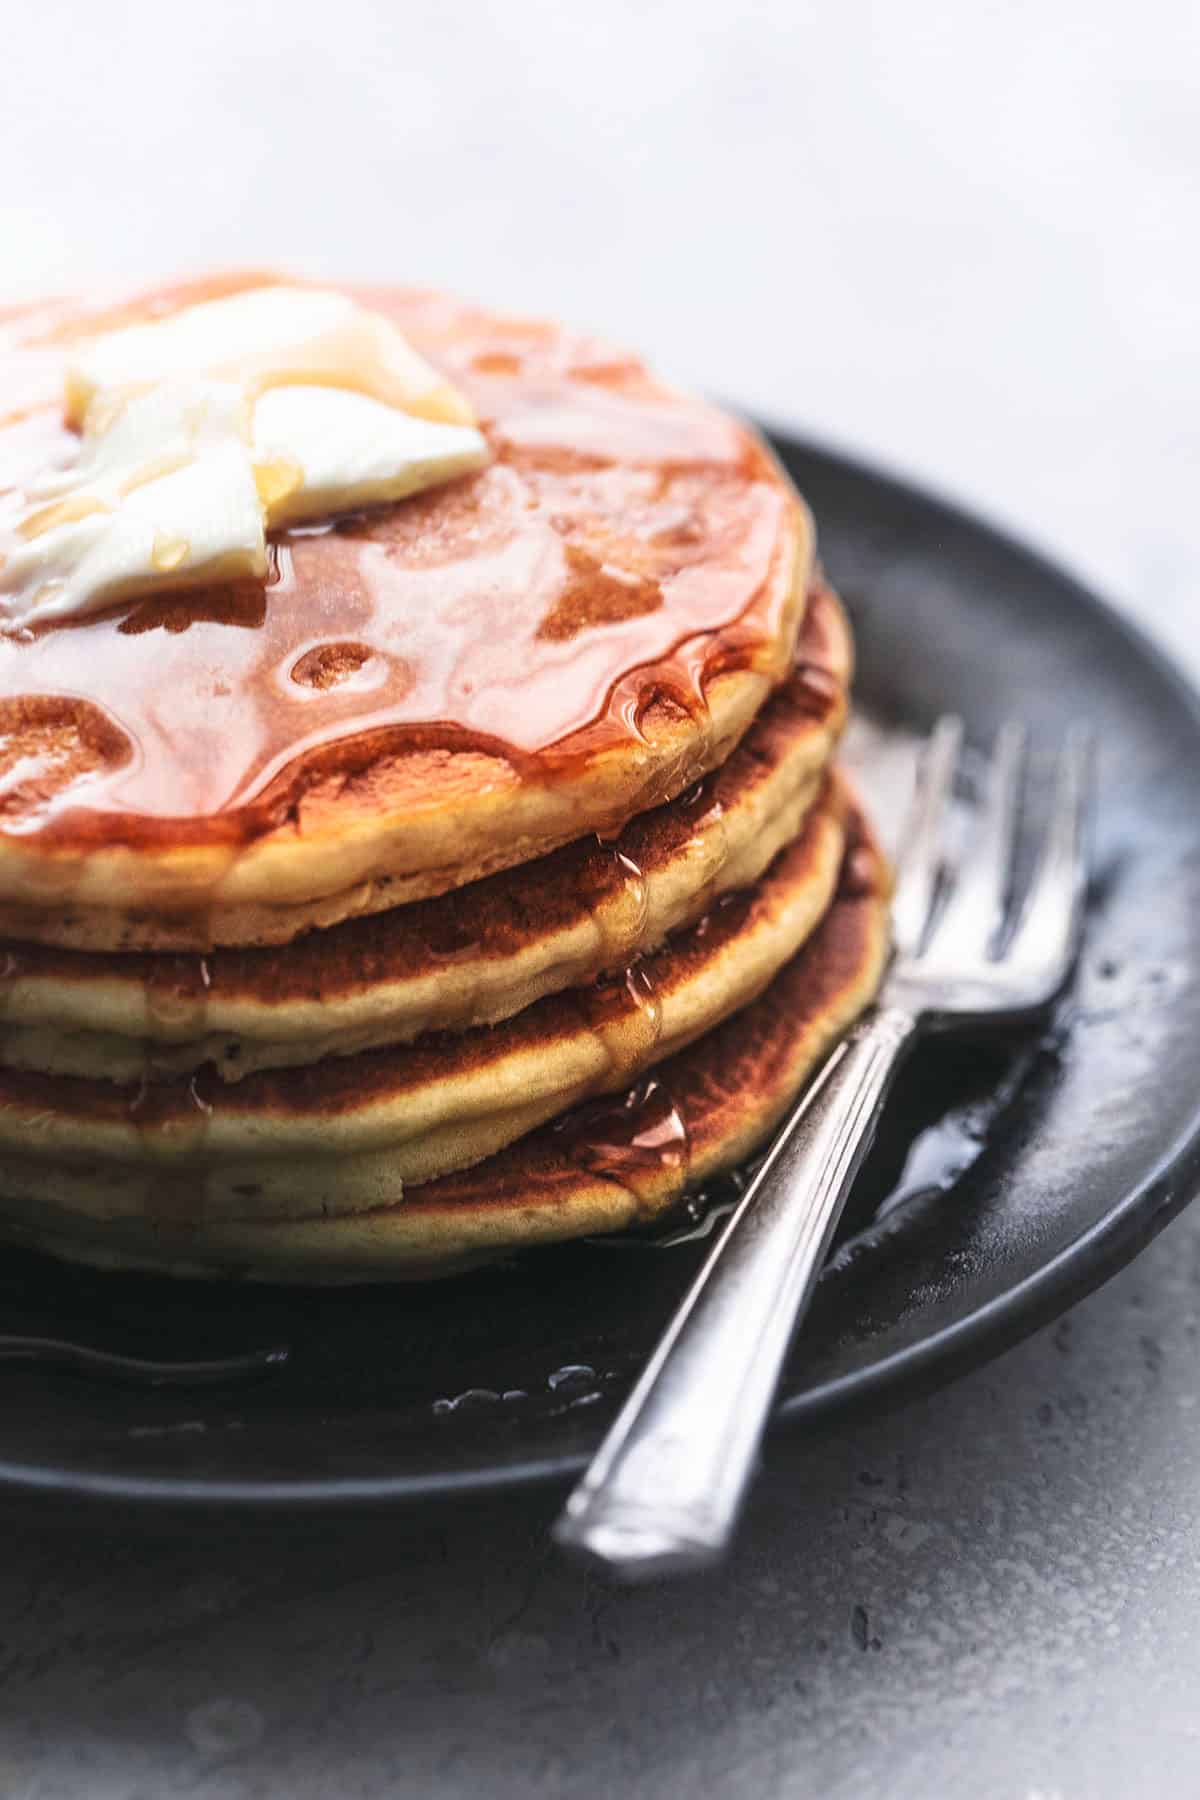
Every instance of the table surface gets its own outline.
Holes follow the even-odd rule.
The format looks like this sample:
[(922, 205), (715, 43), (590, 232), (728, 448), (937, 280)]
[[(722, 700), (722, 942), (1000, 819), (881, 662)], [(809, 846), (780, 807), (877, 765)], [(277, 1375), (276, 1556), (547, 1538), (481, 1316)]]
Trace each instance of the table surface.
[[(651, 349), (674, 376), (933, 481), (1062, 557), (1200, 673), (1200, 556), (1194, 531), (1200, 389), (1195, 215), (1200, 157), (1200, 11), (1186, 0), (1145, 0), (1137, 12), (1092, 0), (949, 9), (932, 0), (721, 6), (714, 0), (521, 5), (260, 4), (42, 1), (11, 12), (0, 73), (0, 291), (32, 294), (98, 276), (245, 262), (438, 283), (590, 323)], [(1200, 1792), (1200, 1727), (1194, 1705), (1200, 1569), (1200, 1209), (1180, 1218), (1134, 1266), (1050, 1329), (950, 1390), (819, 1442), (775, 1441), (734, 1561), (694, 1584), (615, 1593), (561, 1566), (546, 1546), (547, 1496), (284, 1543), (219, 1535), (173, 1545), (12, 1528), (0, 1560), (0, 1795), (18, 1800), (515, 1795), (954, 1796), (1023, 1800)]]

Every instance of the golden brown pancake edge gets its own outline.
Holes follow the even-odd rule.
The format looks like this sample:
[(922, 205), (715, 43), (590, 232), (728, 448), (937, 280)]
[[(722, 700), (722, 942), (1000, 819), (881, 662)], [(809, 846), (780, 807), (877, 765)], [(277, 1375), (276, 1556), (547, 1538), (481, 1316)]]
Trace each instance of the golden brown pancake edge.
[(660, 1067), (656, 1077), (684, 1117), (691, 1146), (686, 1166), (664, 1160), (659, 1180), (639, 1181), (636, 1192), (620, 1175), (582, 1166), (573, 1158), (568, 1130), (547, 1126), (471, 1169), (409, 1191), (399, 1204), (337, 1219), (228, 1221), (196, 1227), (165, 1220), (89, 1221), (41, 1202), (8, 1203), (0, 1217), (0, 1235), (14, 1243), (38, 1245), (61, 1257), (105, 1266), (234, 1279), (328, 1284), (385, 1281), (450, 1273), (511, 1251), (587, 1235), (643, 1227), (668, 1214), (683, 1192), (742, 1161), (764, 1140), (823, 1056), (872, 1000), (885, 966), (889, 946), (887, 869), (859, 820), (858, 876), (840, 891), (819, 929), (758, 999)]

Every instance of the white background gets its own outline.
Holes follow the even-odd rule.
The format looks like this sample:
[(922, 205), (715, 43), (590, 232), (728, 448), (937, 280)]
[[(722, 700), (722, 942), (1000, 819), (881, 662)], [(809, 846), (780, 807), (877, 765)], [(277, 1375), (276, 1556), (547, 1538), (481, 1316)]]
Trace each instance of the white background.
[(946, 0), (827, 0), (826, 5), (715, 4), (713, 0), (517, 0), (491, 7), (460, 0), (170, 4), (170, 0), (7, 0), (0, 70), (0, 292), (34, 293), (102, 274), (137, 275), (251, 261), (447, 285), (497, 303), (560, 314), (637, 344), (676, 377), (881, 458), (953, 491), (1056, 551), (1200, 666), (1196, 487), (1200, 430), (1200, 343), (1195, 292), (1200, 265), (1200, 7), (1192, 0)]

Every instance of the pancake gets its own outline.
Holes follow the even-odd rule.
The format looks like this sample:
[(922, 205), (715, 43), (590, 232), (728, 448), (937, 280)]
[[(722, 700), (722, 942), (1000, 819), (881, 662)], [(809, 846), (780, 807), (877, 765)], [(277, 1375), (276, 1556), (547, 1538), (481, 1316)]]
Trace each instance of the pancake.
[[(269, 581), (163, 595), (0, 644), (0, 932), (75, 948), (190, 947), (278, 939), (281, 913), (295, 930), (437, 894), (544, 854), (590, 831), (609, 832), (688, 787), (725, 760), (790, 665), (812, 571), (813, 539), (808, 515), (762, 442), (728, 416), (660, 386), (637, 359), (555, 326), (502, 318), (433, 295), (366, 294), (473, 403), (495, 458), (481, 473), (326, 529), (281, 534)], [(8, 323), (0, 384), (0, 458), (15, 485), (62, 452), (61, 374), (72, 337), (97, 329), (97, 316), (58, 307)], [(122, 318), (166, 312), (198, 297), (196, 286), (131, 302)]]
[(326, 1283), (389, 1280), (445, 1273), (517, 1248), (646, 1225), (668, 1213), (683, 1193), (742, 1161), (768, 1135), (816, 1065), (872, 998), (884, 969), (888, 942), (887, 873), (855, 814), (837, 895), (821, 925), (757, 1000), (662, 1064), (652, 1080), (599, 1107), (590, 1104), (463, 1172), (426, 1183), (367, 1211), (338, 1216), (187, 1222), (161, 1215), (98, 1219), (77, 1208), (82, 1195), (21, 1187), (7, 1170), (0, 1180), (9, 1198), (0, 1217), (0, 1236), (82, 1261), (178, 1274)]
[(821, 921), (836, 886), (844, 844), (845, 794), (835, 782), (796, 840), (781, 852), (759, 883), (716, 904), (702, 919), (614, 979), (548, 997), (499, 1025), (288, 1069), (258, 1072), (231, 1086), (207, 1069), (189, 1080), (130, 1086), (0, 1069), (0, 1191), (6, 1190), (19, 1159), (25, 1189), (96, 1196), (98, 1210), (115, 1215), (143, 1212), (205, 1217), (359, 1209), (388, 1200), (400, 1183), (424, 1181), (480, 1160), (590, 1094), (615, 1091), (755, 998)]
[(687, 796), (632, 821), (609, 845), (591, 838), (447, 895), (310, 933), (281, 950), (217, 950), (204, 957), (86, 953), (0, 941), (0, 1061), (10, 1066), (129, 1082), (215, 1066), (225, 1080), (413, 1038), (426, 1030), (459, 1030), (508, 1018), (543, 997), (645, 956), (728, 891), (752, 885), (797, 832), (822, 789), (829, 756), (844, 719), (852, 649), (844, 616), (830, 589), (821, 588), (810, 601), (793, 674), (770, 700), (730, 759)]

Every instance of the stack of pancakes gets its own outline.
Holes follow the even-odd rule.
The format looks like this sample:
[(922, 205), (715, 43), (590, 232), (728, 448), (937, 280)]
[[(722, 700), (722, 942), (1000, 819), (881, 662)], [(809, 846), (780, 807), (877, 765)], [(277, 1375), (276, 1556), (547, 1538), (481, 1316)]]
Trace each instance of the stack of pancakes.
[[(873, 996), (886, 952), (886, 873), (853, 797), (833, 767), (853, 655), (846, 619), (816, 566), (809, 516), (763, 445), (732, 419), (661, 387), (635, 359), (563, 330), (408, 292), (365, 295), (469, 396), (495, 456), (483, 472), (359, 518), (279, 537), (268, 583), (169, 593), (0, 646), (0, 1234), (95, 1263), (312, 1281), (383, 1279), (448, 1270), (517, 1246), (644, 1225), (761, 1142), (826, 1051)], [(0, 453), (53, 455), (64, 346), (118, 318), (159, 315), (211, 291), (191, 287), (150, 296), (115, 315), (57, 306), (11, 318), (0, 366)]]

